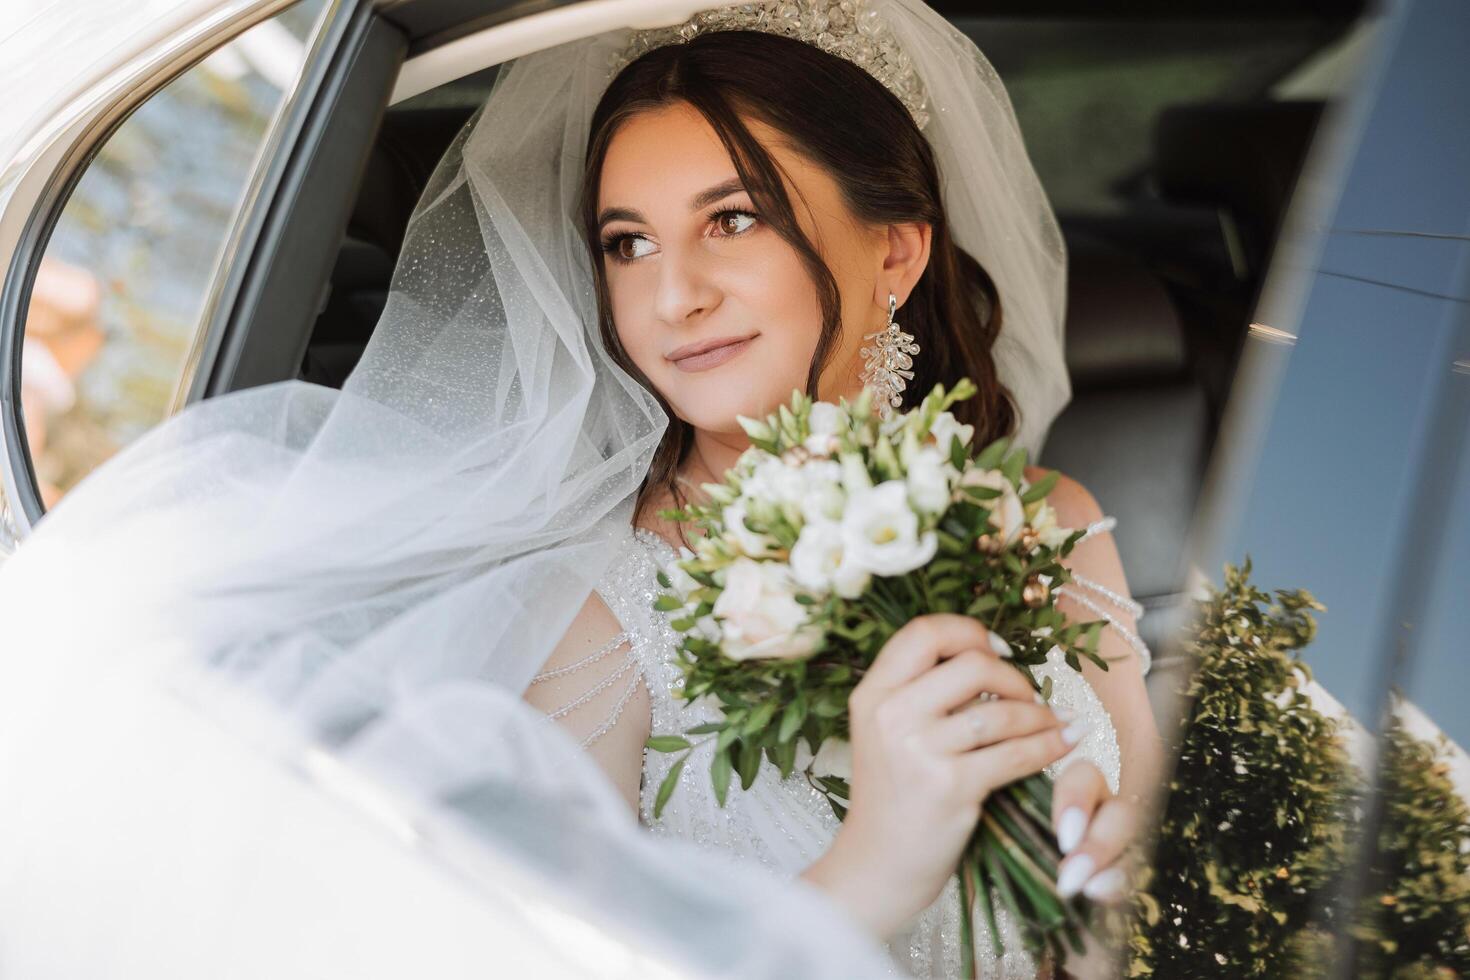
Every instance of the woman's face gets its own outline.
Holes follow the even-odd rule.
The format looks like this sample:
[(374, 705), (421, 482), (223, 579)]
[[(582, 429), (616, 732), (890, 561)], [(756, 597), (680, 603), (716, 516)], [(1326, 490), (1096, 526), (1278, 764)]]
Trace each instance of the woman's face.
[[(821, 330), (822, 317), (815, 286), (797, 252), (758, 216), (718, 135), (699, 112), (684, 102), (636, 115), (621, 126), (610, 143), (600, 178), (598, 208), (605, 271), (615, 326), (624, 349), (682, 419), (706, 432), (742, 434), (736, 416), (763, 417), (804, 387)], [(847, 209), (834, 178), (786, 145), (779, 132), (747, 116), (744, 121), (781, 169), (800, 226), (833, 273), (842, 302), (842, 334), (818, 388), (821, 399), (857, 396), (862, 336), (886, 322), (887, 285), (880, 287), (888, 245), (887, 229), (862, 226)], [(728, 345), (699, 357), (688, 352), (712, 341)]]

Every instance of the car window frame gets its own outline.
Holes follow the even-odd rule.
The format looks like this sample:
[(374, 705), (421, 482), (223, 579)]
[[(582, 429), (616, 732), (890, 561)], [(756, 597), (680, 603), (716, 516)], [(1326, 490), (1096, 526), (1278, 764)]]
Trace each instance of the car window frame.
[[(282, 106), (256, 158), (234, 222), (219, 254), (169, 416), (189, 403), (217, 392), (217, 358), (228, 351), (231, 331), (248, 329), (261, 313), (258, 297), (245, 310), (237, 309), (243, 289), (252, 285), (251, 274), (272, 266), (270, 259), (289, 230), (290, 205), (298, 203), (303, 176), (333, 133), (331, 116), (361, 76), (362, 50), (369, 37), (392, 65), (385, 72), (391, 81), (401, 57), (401, 32), (375, 15), (371, 0), (327, 0), (294, 89), (284, 95)], [(294, 4), (262, 4), (220, 29), (185, 42), (147, 79), (94, 110), (47, 176), (20, 233), (0, 295), (0, 493), (4, 499), (6, 525), (0, 529), (0, 555), (20, 545), (45, 513), (24, 428), (20, 402), (21, 350), (33, 284), (58, 221), (82, 176), (132, 113), (197, 64), (245, 32)], [(350, 207), (356, 185), (343, 182), (331, 189)], [(364, 161), (377, 120), (374, 116), (360, 155)], [(328, 272), (336, 251), (334, 240), (322, 260)], [(316, 315), (316, 305), (311, 301), (303, 335)], [(327, 154), (340, 164), (341, 151)], [(292, 201), (278, 200), (285, 191)]]

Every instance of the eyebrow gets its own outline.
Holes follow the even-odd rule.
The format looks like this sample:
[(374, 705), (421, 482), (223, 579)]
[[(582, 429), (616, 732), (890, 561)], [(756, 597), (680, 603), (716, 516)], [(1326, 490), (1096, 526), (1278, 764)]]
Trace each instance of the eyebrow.
[[(710, 187), (694, 195), (689, 204), (690, 210), (700, 210), (734, 193), (745, 189), (740, 179), (735, 177)], [(611, 207), (600, 212), (598, 220), (599, 229), (611, 221), (622, 220), (638, 223), (647, 223), (641, 212), (629, 208)]]

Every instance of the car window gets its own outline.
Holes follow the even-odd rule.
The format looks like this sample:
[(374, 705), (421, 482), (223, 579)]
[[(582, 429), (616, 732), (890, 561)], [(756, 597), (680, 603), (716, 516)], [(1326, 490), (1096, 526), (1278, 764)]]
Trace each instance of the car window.
[(41, 502), (49, 509), (88, 473), (179, 407), (193, 366), (195, 344), (209, 316), (212, 289), (226, 248), (289, 96), (294, 91), (328, 0), (304, 0), (243, 32), (167, 84), (140, 105), (114, 130), (87, 164), (59, 216), (40, 263), (24, 325), (21, 373), (21, 412)]

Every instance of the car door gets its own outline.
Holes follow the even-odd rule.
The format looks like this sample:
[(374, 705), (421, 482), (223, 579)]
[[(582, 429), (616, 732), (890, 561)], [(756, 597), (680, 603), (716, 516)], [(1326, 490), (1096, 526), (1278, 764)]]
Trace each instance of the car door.
[(1382, 956), (1423, 957), (1425, 969), (1466, 953), (1463, 919), (1456, 948), (1424, 949), (1450, 909), (1470, 910), (1464, 894), (1470, 848), (1464, 815), (1470, 796), (1470, 716), (1466, 711), (1465, 639), (1470, 622), (1465, 583), (1470, 573), (1470, 276), (1470, 132), (1464, 125), (1463, 93), (1470, 87), (1470, 67), (1459, 54), (1470, 39), (1470, 7), (1444, 0), (1407, 0), (1387, 8), (1386, 38), (1335, 140), (1317, 151), (1300, 205), (1293, 204), (1287, 250), (1268, 281), (1226, 424), (1226, 450), (1217, 456), (1197, 554), (1207, 574), (1249, 555), (1262, 588), (1305, 588), (1326, 606), (1304, 660), (1355, 731), (1378, 750), (1362, 762), (1367, 788), (1359, 816), (1363, 844), (1349, 863), (1339, 904), (1359, 913), (1338, 918), (1330, 977), (1388, 975)]
[[(32, 81), (20, 87), (34, 114), (13, 107), (0, 114), (4, 175), (0, 180), (0, 257), (6, 270), (0, 297), (0, 470), (0, 553), (14, 548), (50, 506), (105, 460), (191, 401), (254, 384), (294, 377), (354, 190), (354, 181), (406, 46), (403, 34), (359, 0), (166, 4), (146, 1), (128, 8), (92, 3), (44, 8), (0, 42), (1, 62)], [(75, 35), (101, 63), (70, 58), (65, 45)]]

